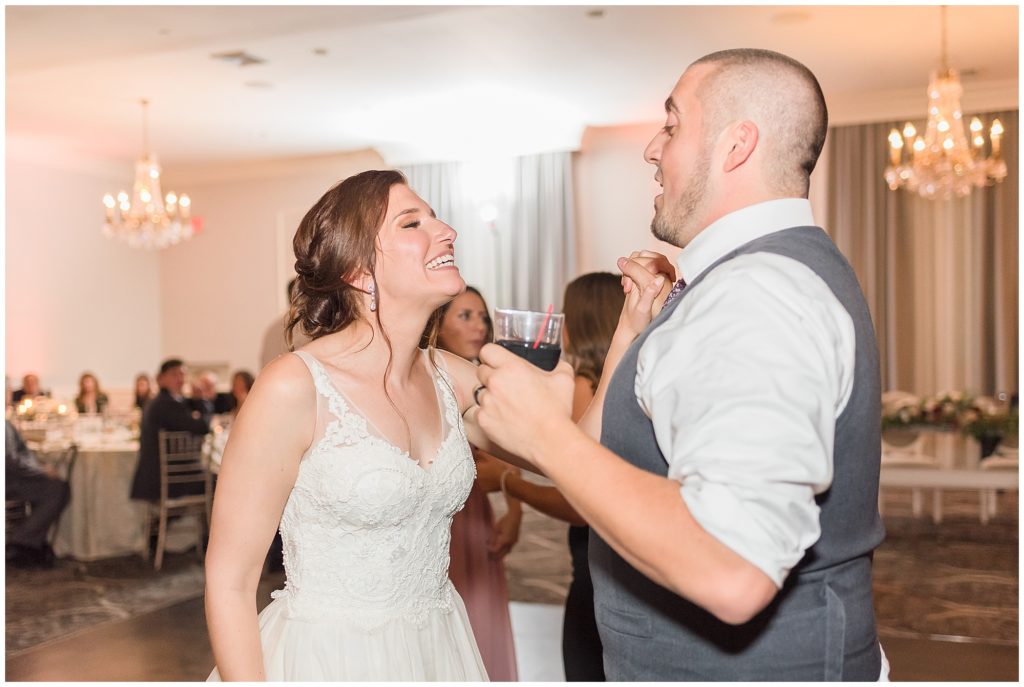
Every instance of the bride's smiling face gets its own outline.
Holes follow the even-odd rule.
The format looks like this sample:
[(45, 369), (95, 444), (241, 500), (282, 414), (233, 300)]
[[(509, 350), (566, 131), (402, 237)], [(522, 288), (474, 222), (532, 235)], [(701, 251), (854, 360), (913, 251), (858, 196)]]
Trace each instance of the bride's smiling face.
[(432, 209), (405, 184), (396, 184), (390, 187), (388, 205), (384, 221), (377, 235), (377, 251), (375, 273), (382, 308), (386, 309), (388, 302), (422, 304), (432, 309), (450, 300), (465, 289), (465, 283), (455, 263), (454, 243), (457, 235), (453, 228), (436, 218)]

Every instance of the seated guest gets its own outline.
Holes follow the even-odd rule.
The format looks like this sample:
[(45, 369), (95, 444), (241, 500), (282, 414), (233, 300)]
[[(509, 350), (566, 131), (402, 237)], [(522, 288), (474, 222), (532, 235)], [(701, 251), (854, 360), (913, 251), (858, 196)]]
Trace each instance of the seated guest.
[(254, 383), (254, 376), (246, 370), (238, 370), (233, 376), (231, 394), (233, 402), (232, 414), (236, 416)]
[(53, 567), (55, 555), (47, 541), (48, 530), (60, 516), (70, 499), (70, 489), (67, 482), (59, 478), (51, 468), (41, 466), (35, 456), (11, 422), (6, 420), (5, 457), (5, 496), (7, 500), (24, 501), (30, 503), (30, 513), (26, 518), (12, 524), (6, 539), (6, 562), (15, 567)]
[(145, 407), (152, 398), (152, 390), (150, 380), (147, 374), (141, 373), (135, 378), (135, 406), (141, 410)]
[(16, 405), (26, 398), (31, 399), (40, 396), (49, 396), (49, 392), (42, 390), (40, 383), (39, 378), (36, 374), (30, 373), (23, 376), (23, 381), (22, 388), (13, 392), (12, 397), (12, 403)]
[[(182, 394), (187, 372), (181, 359), (169, 359), (162, 363), (157, 380), (160, 389), (158, 394), (145, 408), (141, 422), (139, 456), (131, 491), (131, 499), (155, 501), (160, 498), (159, 431), (187, 431), (201, 437), (209, 431), (208, 421), (191, 409)], [(177, 496), (198, 492), (202, 485), (170, 485), (169, 496)]]
[(89, 413), (93, 414), (102, 413), (108, 404), (108, 398), (100, 389), (97, 378), (91, 372), (86, 372), (81, 375), (79, 382), (79, 393), (75, 400), (76, 407), (79, 413)]
[(192, 386), (192, 397), (188, 402), (190, 407), (208, 421), (213, 415), (230, 412), (235, 404), (231, 394), (217, 392), (218, 376), (209, 370), (201, 374)]

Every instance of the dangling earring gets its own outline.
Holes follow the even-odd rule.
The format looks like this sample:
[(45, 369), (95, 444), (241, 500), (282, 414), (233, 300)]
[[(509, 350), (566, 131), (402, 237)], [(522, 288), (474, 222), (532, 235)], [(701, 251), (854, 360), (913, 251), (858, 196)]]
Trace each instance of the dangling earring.
[(375, 291), (375, 283), (371, 281), (368, 286), (368, 292), (371, 299), (369, 308), (371, 312), (376, 312), (377, 306)]

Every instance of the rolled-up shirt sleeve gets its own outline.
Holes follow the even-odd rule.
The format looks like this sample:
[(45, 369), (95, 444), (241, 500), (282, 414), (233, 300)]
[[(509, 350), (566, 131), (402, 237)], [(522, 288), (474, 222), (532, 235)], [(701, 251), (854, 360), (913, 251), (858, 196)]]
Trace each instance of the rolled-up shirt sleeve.
[(851, 318), (822, 279), (802, 263), (776, 254), (758, 253), (738, 257), (720, 265), (688, 294), (667, 321), (650, 335), (639, 353), (635, 391), (639, 403), (652, 422), (657, 442), (668, 463), (668, 477), (681, 482), (680, 493), (693, 517), (706, 531), (755, 566), (781, 587), (788, 573), (820, 536), (819, 509), (814, 499), (831, 485), (835, 420), (851, 394), (854, 362), (854, 330)]

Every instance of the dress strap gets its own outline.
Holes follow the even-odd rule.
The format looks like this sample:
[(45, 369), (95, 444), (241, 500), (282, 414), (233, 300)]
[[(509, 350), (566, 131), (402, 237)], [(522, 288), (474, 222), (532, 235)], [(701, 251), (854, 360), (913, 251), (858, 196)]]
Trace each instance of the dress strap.
[(294, 355), (298, 356), (305, 364), (312, 375), (317, 392), (327, 400), (330, 413), (340, 420), (350, 414), (349, 406), (334, 386), (320, 361), (306, 351), (293, 351)]
[(452, 380), (450, 376), (444, 356), (438, 352), (436, 348), (423, 349), (428, 358), (428, 363), (431, 363), (431, 352), (437, 363), (430, 366), (436, 371), (435, 377), (439, 377), (436, 383), (441, 389), (446, 421), (450, 427), (462, 427), (462, 419), (460, 414)]

